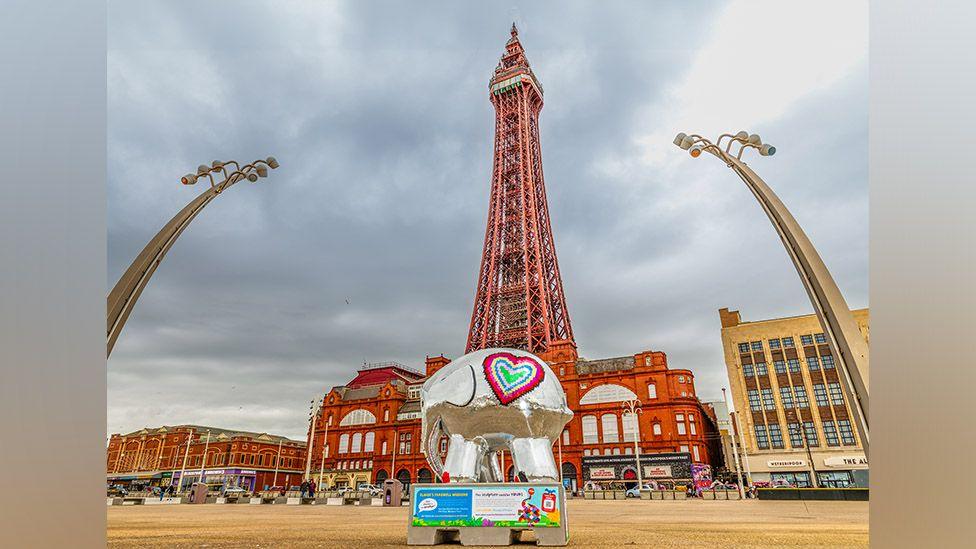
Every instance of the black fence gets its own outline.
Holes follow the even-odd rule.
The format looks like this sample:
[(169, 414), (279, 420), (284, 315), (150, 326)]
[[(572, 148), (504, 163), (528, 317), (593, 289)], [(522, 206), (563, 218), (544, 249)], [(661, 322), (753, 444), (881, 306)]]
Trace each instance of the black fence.
[(757, 491), (759, 500), (819, 500), (842, 501), (869, 501), (869, 489), (865, 488), (762, 488)]

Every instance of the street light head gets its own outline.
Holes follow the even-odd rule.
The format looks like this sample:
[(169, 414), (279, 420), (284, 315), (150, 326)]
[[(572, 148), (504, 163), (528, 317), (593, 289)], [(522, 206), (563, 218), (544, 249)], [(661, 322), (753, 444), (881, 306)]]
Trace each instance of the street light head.
[(760, 155), (765, 156), (770, 156), (774, 155), (776, 151), (776, 147), (769, 144), (763, 144), (759, 150)]
[(689, 154), (694, 158), (696, 158), (700, 156), (702, 152), (703, 148), (701, 145), (696, 145), (689, 150)]
[(674, 138), (673, 142), (676, 146), (681, 147), (681, 145), (686, 135), (685, 133), (681, 132), (682, 133), (678, 133), (676, 137)]
[(257, 174), (253, 172), (252, 172), (247, 175), (247, 179), (251, 182), (256, 182), (259, 178)]
[(266, 162), (270, 168), (275, 169), (280, 166), (278, 162), (274, 157), (270, 156), (266, 159)]
[(185, 185), (191, 185), (195, 184), (198, 178), (196, 174), (187, 174), (181, 178), (181, 183)]
[(224, 163), (218, 160), (214, 160), (211, 165), (212, 165), (213, 168), (220, 168), (222, 167)]
[(210, 171), (210, 167), (200, 164), (202, 165), (198, 166), (197, 173), (199, 175), (205, 174), (209, 172)]
[(692, 146), (694, 142), (694, 138), (686, 135), (678, 146), (684, 150), (688, 150)]
[(266, 166), (260, 165), (256, 165), (255, 168), (256, 171), (258, 176), (263, 178), (268, 176), (268, 170)]
[(740, 131), (735, 134), (735, 138), (739, 140), (748, 140), (749, 136), (748, 132), (744, 131)]
[(748, 138), (748, 142), (751, 144), (759, 146), (762, 143), (761, 138), (758, 134), (751, 134)]

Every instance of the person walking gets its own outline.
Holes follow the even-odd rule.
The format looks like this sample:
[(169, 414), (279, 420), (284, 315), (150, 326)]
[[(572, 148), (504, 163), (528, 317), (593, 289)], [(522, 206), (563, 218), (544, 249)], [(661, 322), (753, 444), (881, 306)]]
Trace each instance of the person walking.
[(313, 481), (309, 481), (308, 484), (308, 497), (310, 498), (314, 498), (315, 496), (315, 484)]
[(303, 481), (300, 486), (300, 497), (303, 498), (306, 496), (306, 492), (308, 491), (308, 486), (309, 484), (307, 480), (303, 480)]

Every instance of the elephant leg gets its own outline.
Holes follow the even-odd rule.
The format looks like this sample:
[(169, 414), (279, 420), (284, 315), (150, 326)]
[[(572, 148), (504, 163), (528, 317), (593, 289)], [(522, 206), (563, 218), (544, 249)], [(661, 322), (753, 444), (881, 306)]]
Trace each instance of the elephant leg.
[(558, 473), (552, 451), (552, 442), (546, 437), (538, 438), (514, 438), (511, 442), (511, 448), (514, 466), (517, 472), (523, 473), (529, 482), (546, 481), (558, 482)]
[(503, 479), (499, 463), (498, 454), (496, 451), (488, 451), (484, 457), (481, 468), (481, 476), (480, 480), (483, 482), (502, 482)]
[(478, 481), (483, 458), (487, 451), (487, 443), (482, 439), (478, 438), (471, 440), (464, 439), (459, 433), (450, 435), (448, 450), (443, 469), (448, 476), (449, 482), (472, 483)]

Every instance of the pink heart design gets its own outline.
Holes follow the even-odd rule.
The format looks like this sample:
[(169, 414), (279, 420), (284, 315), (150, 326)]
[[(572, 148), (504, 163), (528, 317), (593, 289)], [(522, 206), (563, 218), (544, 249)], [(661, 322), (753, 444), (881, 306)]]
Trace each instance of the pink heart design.
[(506, 405), (538, 386), (544, 378), (544, 369), (534, 358), (526, 356), (516, 356), (506, 351), (487, 355), (483, 362), (484, 373), (496, 396), (502, 405)]

